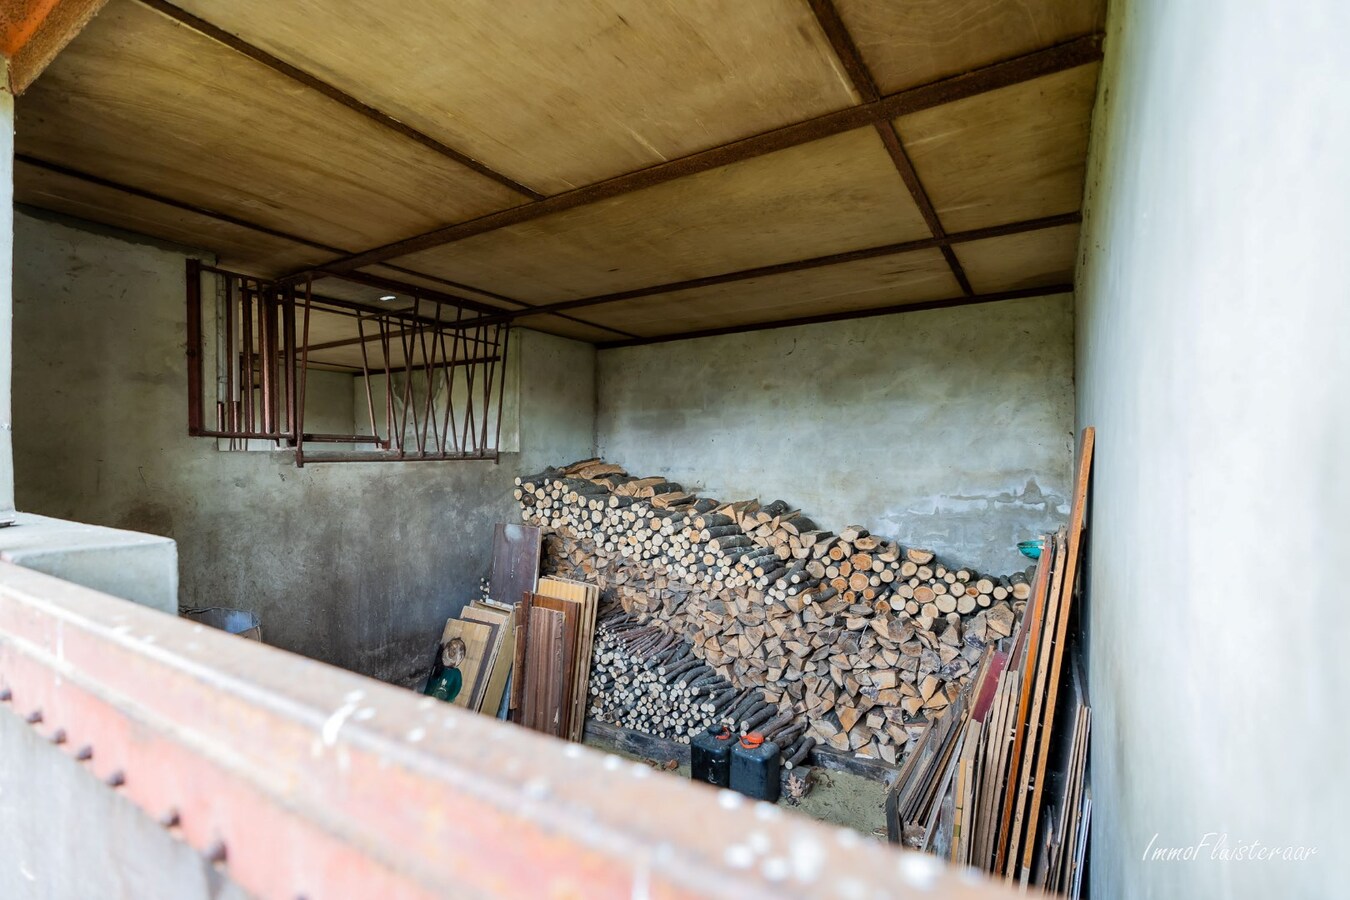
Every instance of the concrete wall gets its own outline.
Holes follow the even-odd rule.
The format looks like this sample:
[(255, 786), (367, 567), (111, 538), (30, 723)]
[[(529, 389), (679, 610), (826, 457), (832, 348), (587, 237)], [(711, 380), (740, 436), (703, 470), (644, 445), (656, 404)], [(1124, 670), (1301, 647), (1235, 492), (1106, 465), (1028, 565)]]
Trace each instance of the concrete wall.
[(832, 530), (854, 522), (908, 544), (931, 547), (951, 560), (1005, 574), (1026, 566), (1014, 544), (1060, 524), (1066, 517), (1073, 421), (1073, 299), (1060, 296), (774, 330), (600, 352), (597, 445), (601, 455), (642, 474), (660, 474), (721, 499), (783, 498)]
[[(1350, 636), (1341, 575), (1350, 547), (1350, 348), (1350, 221), (1345, 212), (1350, 189), (1350, 7), (1339, 0), (1204, 2), (1113, 2), (1106, 65), (1094, 122), (1087, 210), (1078, 277), (1078, 418), (1098, 428), (1091, 539), (1089, 644), (1093, 719), (1093, 897), (1344, 897), (1343, 861), (1349, 841), (1346, 698), (1350, 693)], [(1266, 848), (1315, 847), (1311, 860), (1225, 860), (1215, 845), (1234, 851)], [(1192, 860), (1152, 861), (1153, 849), (1199, 846)]]
[(218, 452), (211, 440), (187, 437), (183, 262), (188, 250), (23, 211), (17, 216), (15, 400), (18, 501), (22, 510), (173, 537), (179, 545), (182, 605), (243, 607), (260, 613), (266, 642), (386, 680), (409, 682), (422, 672), (446, 618), (475, 595), (479, 578), (488, 575), (493, 523), (516, 520), (510, 481), (518, 472), (591, 455), (593, 445), (594, 351), (589, 346), (526, 331), (512, 337), (520, 352), (521, 451), (492, 462), (312, 465), (297, 470), (286, 453)]

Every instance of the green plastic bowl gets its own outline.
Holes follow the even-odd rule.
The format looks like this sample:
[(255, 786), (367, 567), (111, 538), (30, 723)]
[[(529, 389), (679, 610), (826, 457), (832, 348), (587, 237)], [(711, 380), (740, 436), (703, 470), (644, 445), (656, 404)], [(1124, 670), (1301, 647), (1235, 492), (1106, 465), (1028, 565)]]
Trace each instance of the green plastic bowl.
[(1025, 556), (1036, 561), (1040, 558), (1043, 549), (1044, 543), (1043, 539), (1020, 541), (1017, 546), (1019, 551)]

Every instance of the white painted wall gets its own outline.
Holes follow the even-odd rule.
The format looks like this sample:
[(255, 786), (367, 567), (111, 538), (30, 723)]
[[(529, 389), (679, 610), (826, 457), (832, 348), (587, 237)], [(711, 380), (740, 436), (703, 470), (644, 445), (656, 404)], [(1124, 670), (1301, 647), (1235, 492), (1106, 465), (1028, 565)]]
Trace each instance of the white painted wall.
[[(13, 209), (14, 97), (5, 87), (0, 87), (0, 526), (14, 520), (14, 486), (11, 404), (12, 300), (13, 238), (14, 232)], [(8, 85), (7, 61), (0, 57), (0, 85)]]
[[(1092, 873), (1093, 897), (1345, 897), (1344, 863), (1350, 842), (1347, 701), (1350, 691), (1350, 634), (1341, 575), (1350, 557), (1350, 54), (1350, 6), (1340, 0), (1131, 0), (1113, 4), (1091, 154), (1087, 208), (1078, 276), (1078, 419), (1098, 427), (1090, 563), (1090, 680), (1094, 712), (1092, 782), (1095, 798)], [(1230, 851), (1247, 844), (1316, 847), (1311, 861), (1223, 861), (1212, 850), (1225, 837)], [(1208, 843), (1193, 861), (1145, 861), (1151, 840), (1155, 849)]]
[(1066, 519), (1073, 422), (1073, 298), (1064, 295), (600, 351), (597, 444), (602, 456), (644, 475), (663, 475), (722, 500), (783, 498), (834, 531), (854, 522), (908, 545), (933, 548), (947, 560), (1005, 574), (1027, 566), (1014, 544), (1056, 527)]

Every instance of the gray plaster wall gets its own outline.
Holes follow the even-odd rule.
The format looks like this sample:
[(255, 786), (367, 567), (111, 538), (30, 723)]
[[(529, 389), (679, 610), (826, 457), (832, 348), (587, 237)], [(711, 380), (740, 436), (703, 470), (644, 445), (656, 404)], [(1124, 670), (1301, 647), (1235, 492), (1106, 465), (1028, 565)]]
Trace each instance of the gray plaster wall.
[(597, 446), (603, 457), (644, 475), (662, 475), (720, 499), (782, 498), (833, 530), (855, 523), (910, 545), (930, 547), (949, 560), (1004, 574), (1026, 567), (1014, 544), (1057, 526), (1066, 518), (1073, 421), (1073, 298), (1065, 295), (600, 351)]
[(446, 619), (476, 594), (479, 579), (488, 575), (493, 524), (518, 517), (510, 494), (514, 475), (593, 453), (594, 348), (526, 330), (512, 336), (519, 353), (520, 452), (503, 454), (501, 462), (313, 464), (298, 470), (286, 453), (217, 451), (213, 441), (187, 436), (183, 261), (191, 251), (23, 210), (16, 219), (14, 399), (18, 504), (25, 511), (172, 537), (178, 542), (183, 606), (238, 606), (259, 613), (266, 642), (382, 679), (407, 683), (421, 676)]
[[(1088, 195), (1078, 278), (1078, 419), (1097, 428), (1088, 574), (1089, 680), (1092, 706), (1092, 897), (1344, 897), (1350, 799), (1346, 697), (1350, 695), (1350, 621), (1344, 613), (1344, 568), (1350, 553), (1350, 253), (1350, 57), (1345, 50), (1350, 8), (1340, 0), (1198, 2), (1113, 2), (1090, 154)], [(1153, 854), (1178, 848), (1191, 855), (1168, 861)]]

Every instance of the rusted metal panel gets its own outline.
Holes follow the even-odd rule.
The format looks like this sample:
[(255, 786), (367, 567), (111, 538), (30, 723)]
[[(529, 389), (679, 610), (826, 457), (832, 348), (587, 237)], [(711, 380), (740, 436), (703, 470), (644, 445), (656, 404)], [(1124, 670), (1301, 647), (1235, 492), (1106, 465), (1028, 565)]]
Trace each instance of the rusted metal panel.
[(19, 715), (46, 736), (63, 736), (50, 752), (71, 754), (91, 776), (119, 791), (244, 888), (262, 897), (698, 897), (1012, 897), (974, 875), (950, 874), (936, 859), (900, 851), (769, 805), (656, 774), (651, 768), (546, 737), (347, 672), (12, 566), (0, 566), (0, 715)]

